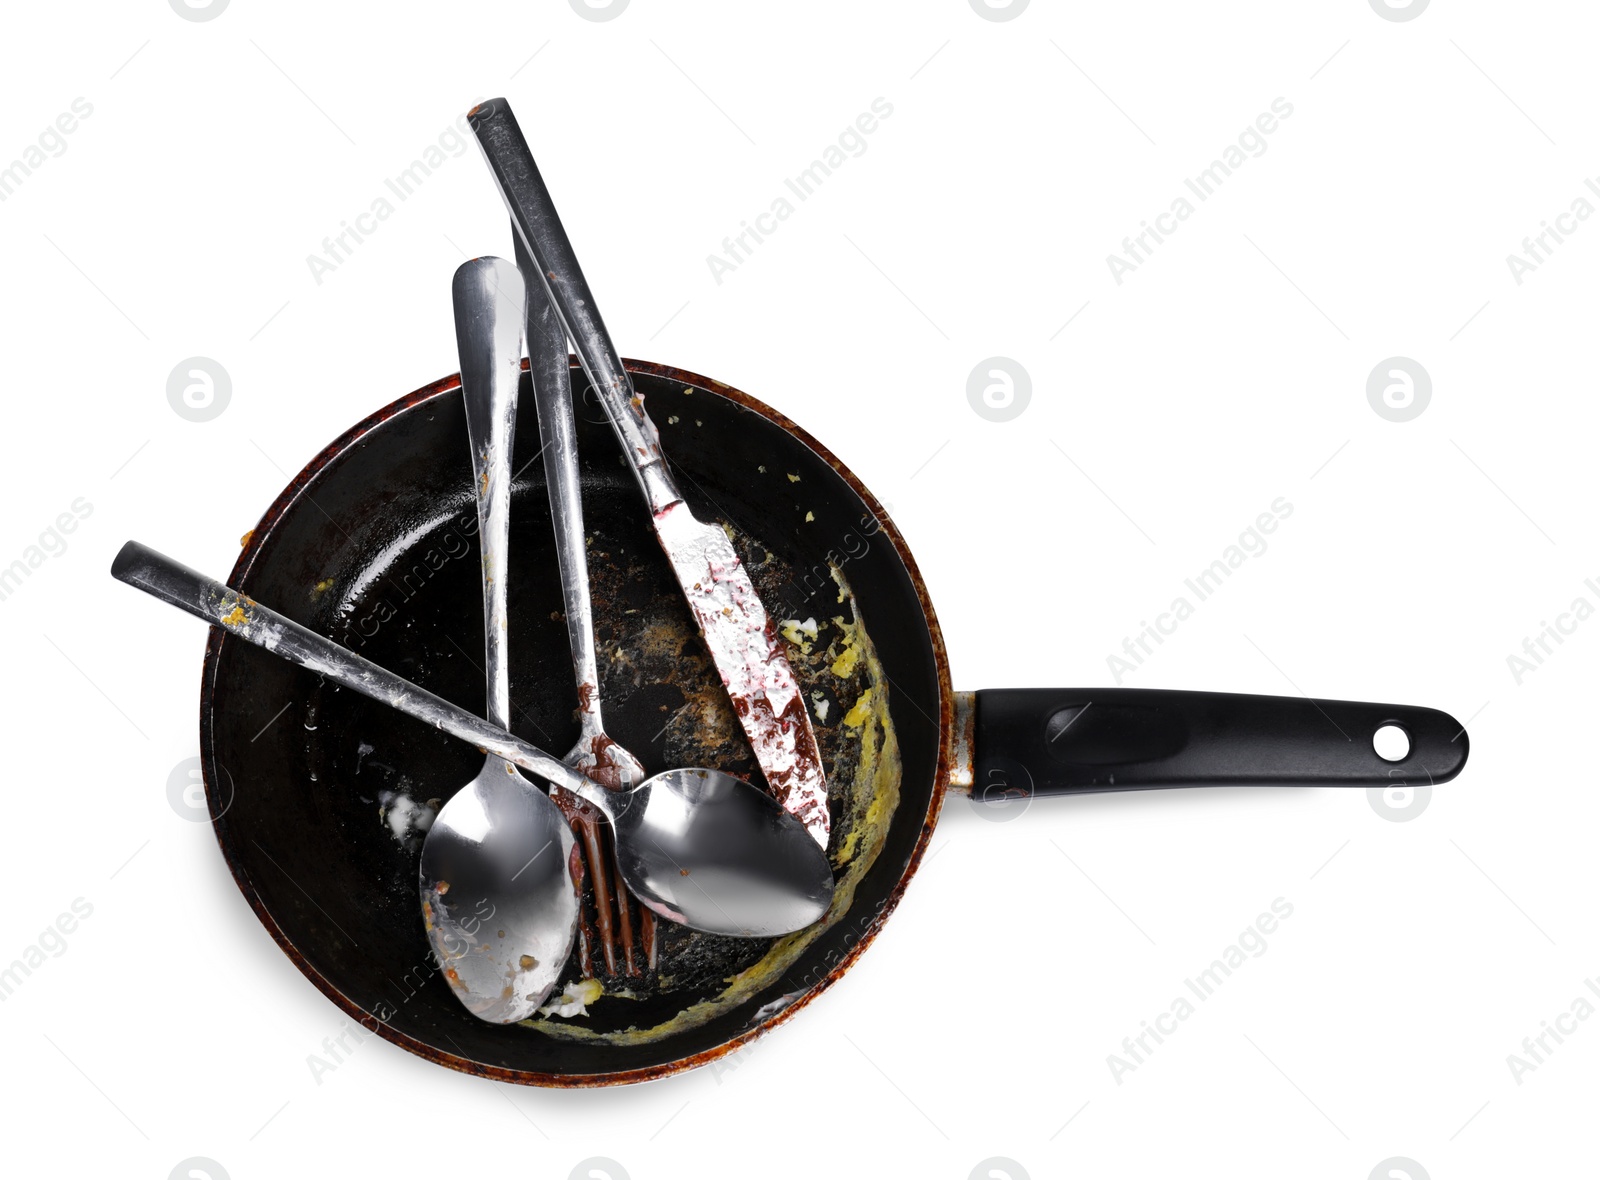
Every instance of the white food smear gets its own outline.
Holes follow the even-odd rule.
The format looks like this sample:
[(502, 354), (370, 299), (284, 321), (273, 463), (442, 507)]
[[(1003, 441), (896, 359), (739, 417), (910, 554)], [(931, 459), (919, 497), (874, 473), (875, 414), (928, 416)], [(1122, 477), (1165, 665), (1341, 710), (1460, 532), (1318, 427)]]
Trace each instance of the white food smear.
[(814, 704), (814, 713), (819, 723), (826, 723), (830, 705), (829, 701), (823, 693), (817, 692), (812, 694), (812, 700)]
[(587, 1016), (587, 1004), (593, 1003), (599, 999), (603, 991), (602, 985), (596, 979), (585, 979), (568, 984), (554, 1003), (538, 1009), (539, 1014), (546, 1016), (559, 1016), (565, 1018), (580, 1016)]
[(409, 794), (384, 790), (379, 793), (379, 813), (397, 842), (406, 846), (414, 837), (426, 834), (431, 828), (437, 814), (436, 809), (431, 806), (417, 803)]

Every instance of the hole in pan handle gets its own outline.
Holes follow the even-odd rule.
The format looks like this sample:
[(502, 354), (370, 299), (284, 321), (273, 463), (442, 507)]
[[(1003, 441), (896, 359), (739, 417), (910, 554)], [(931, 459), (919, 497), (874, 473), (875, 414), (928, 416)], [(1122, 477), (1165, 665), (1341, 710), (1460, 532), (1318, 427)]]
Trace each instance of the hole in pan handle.
[[(1103, 689), (1002, 689), (976, 692), (973, 707), (974, 795), (1012, 797), (1208, 785), (1301, 785), (1358, 786), (1393, 785), (1398, 779), (1437, 784), (1455, 778), (1467, 761), (1469, 740), (1463, 726), (1449, 714), (1434, 709), (1386, 704), (1174, 690)], [(1402, 732), (1407, 743), (1386, 742), (1395, 728)]]

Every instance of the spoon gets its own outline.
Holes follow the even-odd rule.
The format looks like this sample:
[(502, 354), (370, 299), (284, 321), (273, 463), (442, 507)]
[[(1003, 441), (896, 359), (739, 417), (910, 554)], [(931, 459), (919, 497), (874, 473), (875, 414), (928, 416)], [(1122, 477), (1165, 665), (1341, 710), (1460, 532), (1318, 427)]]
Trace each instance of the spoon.
[[(427, 934), (446, 979), (467, 1009), (486, 1022), (509, 1023), (530, 1018), (561, 979), (577, 930), (579, 901), (569, 867), (575, 841), (557, 805), (507, 761), (490, 753), (477, 777), (448, 799), (429, 830), (421, 851), (419, 881)], [(522, 279), (515, 267), (498, 259), (475, 259), (456, 270), (452, 290), (462, 388), (474, 476), (483, 580), (487, 719), (504, 729), (510, 724), (506, 567), (510, 505), (509, 452), (512, 442), (521, 353)]]
[[(803, 824), (752, 784), (712, 769), (678, 769), (657, 774), (630, 790), (611, 792), (526, 741), (454, 705), (253, 600), (137, 542), (128, 541), (112, 563), (112, 576), (235, 636), (404, 713), (581, 796), (604, 813), (613, 825), (619, 872), (628, 888), (655, 914), (708, 933), (767, 938), (804, 928), (826, 913), (834, 888), (828, 861)], [(501, 816), (487, 812), (462, 816), (461, 830), (488, 835)], [(539, 845), (523, 846), (521, 856), (541, 860)]]

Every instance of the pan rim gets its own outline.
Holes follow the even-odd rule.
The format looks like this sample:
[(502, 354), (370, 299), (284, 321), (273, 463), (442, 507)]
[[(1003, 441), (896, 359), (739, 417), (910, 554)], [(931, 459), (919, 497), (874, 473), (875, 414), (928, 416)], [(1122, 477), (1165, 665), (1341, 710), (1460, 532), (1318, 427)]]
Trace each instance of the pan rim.
[[(652, 1066), (592, 1074), (573, 1074), (507, 1069), (448, 1052), (387, 1025), (343, 993), (310, 962), (273, 918), (226, 840), (221, 822), (212, 721), (224, 633), (211, 627), (203, 663), (199, 717), (202, 772), (212, 816), (212, 830), (234, 882), (264, 928), (299, 971), (346, 1015), (386, 1040), (426, 1060), (469, 1075), (508, 1083), (553, 1088), (597, 1088), (656, 1080), (704, 1066), (735, 1051), (787, 1021), (835, 983), (853, 965), (897, 907), (926, 852), (943, 805), (954, 756), (954, 697), (945, 645), (928, 590), (906, 542), (878, 499), (830, 450), (786, 416), (757, 399), (725, 383), (661, 363), (623, 357), (625, 371), (693, 385), (723, 397), (763, 417), (799, 441), (834, 470), (871, 510), (909, 577), (924, 614), (932, 649), (939, 694), (939, 744), (928, 806), (916, 841), (897, 881), (876, 908), (874, 919), (820, 980), (790, 1004), (739, 1035), (693, 1055)], [(245, 538), (227, 583), (238, 587), (248, 575), (267, 539), (320, 473), (360, 439), (396, 415), (461, 388), (458, 373), (424, 385), (368, 415), (318, 452), (278, 495)]]

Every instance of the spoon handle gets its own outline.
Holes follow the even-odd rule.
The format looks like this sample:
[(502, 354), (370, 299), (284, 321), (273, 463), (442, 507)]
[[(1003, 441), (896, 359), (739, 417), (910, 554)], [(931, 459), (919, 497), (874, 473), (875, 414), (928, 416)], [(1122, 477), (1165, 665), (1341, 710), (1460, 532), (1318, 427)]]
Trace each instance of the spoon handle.
[(507, 558), (511, 501), (511, 452), (515, 430), (525, 298), (524, 280), (515, 265), (501, 258), (482, 257), (465, 262), (454, 274), (452, 294), (463, 395), (477, 503), (483, 584), (488, 719), (504, 729), (511, 720), (507, 631)]
[(544, 779), (587, 796), (595, 792), (588, 780), (539, 748), (445, 700), (241, 594), (137, 542), (128, 541), (119, 552), (110, 569), (113, 577), (291, 662), (392, 707), (416, 719), (500, 757)]

